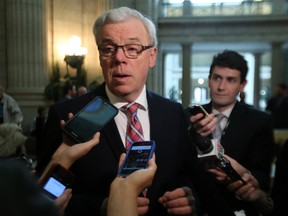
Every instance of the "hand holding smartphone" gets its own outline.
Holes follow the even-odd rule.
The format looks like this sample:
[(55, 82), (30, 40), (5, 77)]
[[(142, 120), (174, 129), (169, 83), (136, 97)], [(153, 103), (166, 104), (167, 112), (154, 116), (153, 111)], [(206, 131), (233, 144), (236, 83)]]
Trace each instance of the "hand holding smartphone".
[(42, 187), (42, 193), (48, 198), (52, 200), (53, 200), (59, 197), (64, 191), (66, 189), (71, 187), (74, 180), (74, 174), (60, 165), (61, 164), (55, 163), (57, 164), (53, 164), (45, 176), (40, 183)]
[(134, 142), (131, 146), (127, 153), (122, 165), (121, 166), (119, 170), (119, 175), (125, 177), (132, 173), (133, 172), (138, 170), (147, 168), (148, 162), (152, 157), (156, 146), (154, 140), (149, 140), (151, 141), (146, 141)]
[(113, 105), (101, 97), (96, 97), (88, 104), (81, 110), (70, 119), (62, 126), (62, 130), (68, 135), (76, 141), (76, 142), (81, 143), (85, 142), (91, 139), (95, 133), (99, 131), (118, 114), (118, 109)]
[(188, 111), (193, 115), (197, 115), (198, 113), (202, 113), (203, 115), (204, 116), (200, 119), (198, 120), (201, 120), (209, 115), (209, 114), (201, 105), (197, 104), (193, 104), (193, 105), (188, 107)]

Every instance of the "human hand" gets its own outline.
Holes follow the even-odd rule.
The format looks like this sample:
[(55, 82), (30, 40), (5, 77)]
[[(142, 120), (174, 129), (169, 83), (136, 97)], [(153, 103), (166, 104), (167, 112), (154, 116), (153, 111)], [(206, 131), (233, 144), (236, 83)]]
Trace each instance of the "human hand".
[(227, 184), (227, 189), (235, 194), (235, 196), (239, 199), (252, 202), (257, 200), (261, 198), (263, 195), (263, 193), (259, 187), (259, 184), (256, 178), (244, 167), (235, 160), (227, 155), (225, 155), (225, 158), (229, 160), (233, 168), (241, 177), (246, 183), (245, 185), (241, 180), (239, 180), (232, 182), (228, 175), (222, 170), (219, 168), (208, 169), (209, 172), (214, 174), (215, 177), (218, 182), (223, 184)]
[(244, 173), (246, 174), (242, 175), (242, 179), (247, 183), (244, 185), (238, 181), (232, 183), (228, 185), (227, 186), (228, 190), (232, 191), (238, 199), (245, 201), (252, 202), (259, 200), (263, 195), (264, 197), (263, 191), (260, 189), (259, 184), (257, 180), (254, 176), (249, 173)]
[[(100, 132), (97, 132), (92, 139), (84, 143), (74, 144), (73, 145), (71, 139), (69, 138), (64, 134), (63, 135), (63, 140), (61, 144), (53, 155), (51, 160), (55, 163), (59, 163), (60, 164), (67, 169), (69, 169), (72, 164), (77, 160), (88, 153), (89, 151), (99, 143), (100, 137)], [(72, 113), (69, 113), (69, 119), (73, 117)], [(60, 123), (61, 125), (65, 124), (65, 123), (62, 119)]]
[(60, 212), (62, 216), (63, 214), (64, 216), (64, 212), (72, 196), (72, 189), (66, 189), (59, 197), (54, 200), (54, 203)]
[(64, 141), (61, 144), (53, 155), (52, 158), (52, 162), (54, 163), (58, 163), (60, 164), (67, 169), (69, 169), (72, 164), (77, 160), (88, 153), (89, 151), (99, 143), (100, 136), (100, 132), (97, 132), (92, 139), (84, 143), (76, 144), (71, 146), (69, 145)]
[[(212, 113), (207, 116), (208, 117), (203, 118), (203, 114), (201, 113), (196, 114), (198, 115), (194, 115), (190, 117), (190, 121), (193, 126), (198, 134), (202, 136), (207, 136), (211, 134), (215, 129), (217, 124), (218, 118), (213, 114)], [(199, 119), (204, 118), (201, 120)]]
[[(64, 168), (69, 169), (74, 162), (85, 155), (94, 147), (99, 143), (100, 137), (100, 132), (97, 132), (92, 139), (84, 143), (82, 143), (71, 145), (70, 140), (69, 142), (70, 139), (65, 136), (64, 135), (63, 140), (61, 144), (52, 156), (52, 157), (49, 163), (44, 171), (38, 180), (39, 184), (43, 179), (53, 164), (57, 163), (63, 166)], [(61, 121), (61, 125), (62, 124), (66, 123), (63, 121)], [(72, 113), (70, 116), (71, 117)]]
[[(157, 166), (155, 162), (155, 153), (148, 163), (148, 167), (145, 169), (138, 170), (134, 172), (125, 178), (121, 176), (117, 176), (112, 183), (110, 187), (110, 191), (108, 203), (108, 212), (112, 215), (120, 215), (120, 212), (122, 212), (126, 215), (132, 215), (138, 213), (138, 215), (143, 215), (147, 213), (148, 209), (149, 199), (145, 197), (138, 197), (139, 194), (152, 184), (153, 179), (156, 171), (157, 170)], [(127, 154), (123, 153), (120, 158), (119, 165), (119, 169), (123, 162), (126, 155)], [(129, 209), (129, 212), (126, 210)]]
[(163, 196), (159, 198), (159, 202), (166, 208), (168, 213), (174, 215), (187, 215), (191, 214), (196, 211), (195, 210), (195, 199), (192, 193), (192, 190), (188, 187), (181, 187), (183, 188), (178, 188), (173, 191), (169, 192), (166, 192)]

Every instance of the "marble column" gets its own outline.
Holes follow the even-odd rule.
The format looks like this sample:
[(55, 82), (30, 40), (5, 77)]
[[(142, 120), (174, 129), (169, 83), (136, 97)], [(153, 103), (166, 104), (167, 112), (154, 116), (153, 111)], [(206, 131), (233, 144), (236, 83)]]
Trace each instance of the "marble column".
[(184, 0), (183, 3), (183, 16), (190, 17), (192, 14), (192, 4), (190, 0)]
[(18, 103), (23, 113), (24, 119), (22, 125), (25, 134), (29, 132), (29, 128), (31, 120), (37, 113), (37, 107), (47, 105), (47, 104), (44, 94), (44, 89), (48, 81), (46, 57), (46, 50), (45, 11), (45, 0), (11, 0), (5, 1), (6, 27), (6, 40), (7, 52), (6, 57), (7, 61), (6, 78), (6, 90)]
[(182, 103), (184, 107), (186, 107), (190, 104), (191, 98), (191, 72), (190, 70), (192, 65), (191, 58), (192, 60), (191, 55), (192, 53), (191, 48), (192, 44), (190, 43), (186, 44), (182, 44), (182, 69), (183, 67), (182, 76)]
[(6, 5), (7, 47), (7, 89), (12, 94), (16, 96), (43, 92), (43, 86), (45, 86), (47, 81), (46, 54), (45, 31), (45, 0), (11, 0), (5, 1)]

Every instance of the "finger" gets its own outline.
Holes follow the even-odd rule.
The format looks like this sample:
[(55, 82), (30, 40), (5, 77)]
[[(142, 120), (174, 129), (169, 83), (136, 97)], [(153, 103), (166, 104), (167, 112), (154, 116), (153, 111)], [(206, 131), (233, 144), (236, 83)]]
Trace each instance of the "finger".
[(192, 190), (188, 187), (186, 186), (181, 188), (184, 190), (186, 198), (188, 196), (190, 196), (192, 195)]
[(99, 140), (100, 136), (100, 132), (99, 132), (95, 133), (95, 135), (93, 136), (93, 140), (95, 138), (98, 138)]
[(124, 161), (125, 157), (126, 157), (126, 153), (122, 153), (119, 160), (118, 166), (119, 170), (121, 166)]
[(99, 144), (100, 136), (100, 132), (97, 132), (93, 137), (92, 139), (87, 142), (87, 146), (91, 148), (90, 149), (95, 146)]
[(64, 211), (68, 204), (72, 196), (72, 189), (66, 189), (58, 198), (54, 200), (54, 203), (61, 212), (65, 212)]
[(147, 206), (149, 203), (149, 199), (145, 197), (137, 197), (137, 202), (138, 208), (140, 206), (144, 207), (142, 206)]
[(192, 212), (192, 208), (189, 206), (184, 206), (186, 207), (175, 208), (169, 209), (167, 210), (169, 214), (174, 215), (190, 215)]
[(189, 206), (189, 202), (187, 197), (183, 197), (179, 198), (167, 201), (165, 204), (166, 208), (178, 208), (182, 207)]
[(146, 215), (149, 209), (149, 199), (144, 197), (137, 197), (138, 214), (139, 215)]
[(74, 116), (73, 113), (68, 113), (68, 119), (74, 118), (72, 117)]
[(139, 207), (138, 205), (138, 214), (139, 216), (143, 216), (147, 214), (149, 209), (149, 207), (147, 206), (143, 206)]
[(63, 120), (62, 121), (61, 119), (60, 124), (62, 127), (65, 123), (65, 121)]
[(164, 197), (164, 200), (172, 200), (176, 199), (180, 197), (185, 197), (185, 190), (184, 192), (183, 188), (178, 188), (173, 191), (171, 192), (166, 192), (164, 195), (165, 199)]

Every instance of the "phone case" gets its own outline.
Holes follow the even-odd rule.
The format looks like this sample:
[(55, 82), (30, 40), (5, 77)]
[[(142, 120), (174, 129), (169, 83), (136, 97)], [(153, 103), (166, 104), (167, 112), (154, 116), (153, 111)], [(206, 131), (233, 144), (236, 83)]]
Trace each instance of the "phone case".
[(74, 174), (59, 164), (57, 163), (56, 163), (51, 166), (49, 170), (41, 181), (40, 184), (42, 187), (42, 193), (47, 197), (51, 199), (55, 199), (63, 193), (66, 188), (71, 188), (74, 180)]
[(203, 114), (203, 118), (209, 115), (209, 114), (201, 105), (197, 104), (193, 104), (193, 105), (188, 107), (188, 111), (193, 115), (195, 115), (199, 113), (202, 113)]
[(148, 162), (152, 157), (156, 147), (155, 142), (156, 141), (151, 140), (150, 141), (146, 141), (134, 142), (131, 146), (127, 153), (122, 165), (121, 166), (119, 170), (119, 175), (125, 177), (129, 175), (133, 172), (138, 170), (147, 168)]

